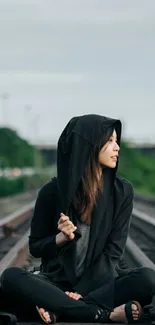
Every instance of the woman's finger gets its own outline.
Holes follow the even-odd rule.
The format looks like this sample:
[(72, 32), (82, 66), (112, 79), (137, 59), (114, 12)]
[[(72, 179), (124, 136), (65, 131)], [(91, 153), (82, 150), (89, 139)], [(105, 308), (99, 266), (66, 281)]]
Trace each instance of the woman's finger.
[(72, 298), (76, 300), (80, 299), (80, 295), (76, 293), (73, 293)]
[(66, 232), (66, 231), (71, 229), (74, 227), (71, 225), (67, 225), (59, 224), (58, 227), (58, 229), (64, 232)]
[(62, 216), (64, 217), (60, 217), (60, 219), (58, 221), (58, 225), (61, 224), (65, 223), (65, 222), (69, 221), (69, 217), (67, 216)]
[(77, 300), (81, 298), (82, 296), (79, 294), (71, 292), (66, 291), (65, 293), (71, 298)]
[(62, 226), (64, 225), (61, 226), (61, 227), (63, 231), (68, 231), (73, 229), (75, 227), (71, 224), (67, 225)]
[(58, 229), (60, 226), (63, 230), (64, 229), (68, 227), (74, 227), (73, 223), (70, 221), (68, 220), (63, 223), (59, 223), (58, 225)]
[(64, 232), (69, 233), (75, 231), (76, 227), (75, 227), (71, 225), (69, 226), (68, 226), (61, 230)]
[(76, 292), (74, 293), (77, 294), (79, 298), (82, 298), (82, 295)]
[(60, 230), (66, 234), (68, 235), (69, 234), (73, 232), (78, 228), (76, 227), (71, 225), (67, 226), (65, 226), (59, 225), (58, 228)]
[(73, 292), (69, 292), (69, 297), (72, 298), (73, 298)]
[(62, 214), (60, 214), (59, 222), (61, 219), (61, 221), (69, 219), (69, 216)]

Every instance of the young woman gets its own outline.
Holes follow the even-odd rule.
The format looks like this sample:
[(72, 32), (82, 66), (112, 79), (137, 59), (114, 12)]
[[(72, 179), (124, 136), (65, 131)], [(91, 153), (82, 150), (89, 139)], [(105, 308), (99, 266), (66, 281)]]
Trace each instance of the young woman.
[(129, 271), (123, 276), (119, 276), (116, 268), (123, 254), (130, 224), (133, 205), (133, 187), (127, 180), (117, 176), (118, 160), (120, 148), (121, 130), (121, 121), (97, 115), (85, 115), (72, 118), (63, 131), (58, 141), (57, 156), (57, 177), (53, 178), (50, 182), (43, 186), (38, 195), (31, 224), (31, 233), (29, 239), (30, 253), (37, 258), (41, 257), (42, 261), (39, 275), (16, 267), (9, 268), (4, 271), (1, 278), (2, 292), (6, 295), (20, 298), (27, 310), (37, 309), (43, 320), (48, 323), (55, 323), (57, 318), (87, 322), (135, 322), (143, 317), (143, 307), (151, 303), (155, 290), (155, 274), (153, 270), (146, 268), (137, 268)]

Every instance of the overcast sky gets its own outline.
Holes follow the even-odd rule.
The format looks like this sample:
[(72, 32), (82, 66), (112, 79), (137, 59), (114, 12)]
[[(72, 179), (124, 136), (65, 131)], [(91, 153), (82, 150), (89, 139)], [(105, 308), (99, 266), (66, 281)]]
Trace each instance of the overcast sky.
[(0, 106), (0, 122), (10, 125), (19, 131), (21, 135), (31, 139), (37, 138), (37, 142), (55, 142), (58, 138), (65, 125), (72, 116), (88, 113), (96, 113), (112, 117), (119, 118), (123, 121), (123, 136), (136, 141), (144, 141), (155, 142), (155, 0), (37, 0), (0, 0), (0, 93), (1, 97)]

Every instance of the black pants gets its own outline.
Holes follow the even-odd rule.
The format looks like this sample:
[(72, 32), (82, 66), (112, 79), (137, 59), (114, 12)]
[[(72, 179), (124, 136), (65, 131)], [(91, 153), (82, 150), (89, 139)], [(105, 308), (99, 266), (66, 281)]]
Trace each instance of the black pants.
[[(81, 300), (75, 300), (68, 297), (64, 292), (68, 290), (71, 291), (71, 287), (66, 283), (57, 286), (57, 284), (53, 284), (50, 279), (39, 274), (34, 274), (21, 268), (11, 267), (4, 271), (1, 277), (0, 302), (0, 309), (16, 314), (17, 318), (20, 320), (29, 320), (38, 319), (38, 315), (35, 308), (36, 305), (41, 306), (47, 310), (52, 311), (62, 316), (62, 319), (66, 317), (79, 321), (92, 322), (97, 312), (98, 306), (94, 305), (94, 301), (89, 300), (89, 304), (84, 301), (88, 301), (86, 296)], [(155, 271), (148, 268), (136, 268), (123, 277), (116, 278), (115, 287), (115, 295), (114, 299), (115, 303), (115, 307), (125, 303), (131, 300), (138, 300), (142, 306), (150, 304), (155, 293)]]

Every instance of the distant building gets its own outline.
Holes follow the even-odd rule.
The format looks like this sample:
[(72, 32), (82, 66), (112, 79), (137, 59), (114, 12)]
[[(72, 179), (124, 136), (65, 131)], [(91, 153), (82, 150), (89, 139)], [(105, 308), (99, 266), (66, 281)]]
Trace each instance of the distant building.
[(138, 143), (128, 142), (128, 146), (131, 148), (136, 150), (145, 155), (150, 156), (154, 158), (155, 158), (155, 144), (151, 143)]
[(34, 146), (40, 151), (44, 158), (47, 164), (47, 165), (51, 165), (56, 163), (57, 155), (56, 145), (42, 144), (38, 144)]

